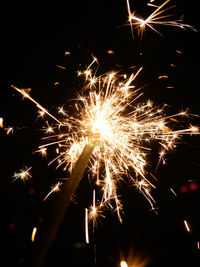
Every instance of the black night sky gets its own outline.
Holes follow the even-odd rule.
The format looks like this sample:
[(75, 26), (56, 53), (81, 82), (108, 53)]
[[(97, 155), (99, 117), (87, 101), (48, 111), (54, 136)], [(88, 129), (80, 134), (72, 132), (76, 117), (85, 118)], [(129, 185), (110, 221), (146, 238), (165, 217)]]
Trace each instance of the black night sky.
[[(123, 73), (131, 74), (131, 66), (144, 67), (134, 84), (138, 87), (144, 86), (142, 100), (150, 99), (158, 105), (168, 104), (169, 114), (188, 108), (192, 114), (200, 114), (199, 101), (199, 91), (200, 77), (199, 73), (200, 45), (200, 36), (198, 32), (165, 26), (155, 26), (163, 35), (162, 37), (149, 29), (140, 40), (135, 31), (135, 39), (132, 38), (130, 27), (123, 27), (127, 20), (126, 0), (94, 0), (92, 1), (50, 1), (45, 4), (34, 1), (7, 3), (2, 10), (5, 20), (1, 19), (2, 65), (7, 74), (2, 73), (0, 117), (4, 118), (4, 128), (14, 127), (14, 134), (7, 135), (5, 129), (1, 129), (1, 215), (2, 257), (6, 259), (4, 266), (28, 266), (27, 260), (34, 244), (30, 241), (33, 227), (41, 227), (57, 194), (52, 195), (46, 202), (42, 201), (52, 186), (60, 178), (66, 178), (66, 174), (60, 169), (55, 170), (55, 165), (48, 166), (51, 154), (46, 159), (33, 152), (38, 148), (44, 135), (40, 128), (44, 125), (43, 119), (37, 119), (37, 107), (28, 100), (22, 101), (22, 97), (9, 86), (13, 84), (20, 88), (31, 88), (31, 96), (56, 116), (56, 108), (64, 104), (66, 109), (70, 109), (68, 102), (84, 84), (77, 76), (77, 71), (86, 67), (91, 62), (93, 54), (99, 61), (98, 75), (111, 70), (119, 70)], [(90, 231), (90, 245), (85, 244), (84, 222), (85, 208), (91, 204), (93, 187), (86, 174), (80, 183), (75, 199), (65, 217), (56, 240), (47, 258), (44, 266), (99, 266), (119, 267), (122, 259), (126, 260), (129, 267), (180, 266), (198, 266), (200, 250), (197, 245), (200, 240), (200, 218), (199, 214), (200, 188), (200, 153), (199, 136), (186, 136), (173, 152), (168, 154), (165, 166), (160, 165), (155, 175), (158, 179), (153, 195), (156, 201), (157, 213), (151, 211), (148, 203), (135, 187), (121, 181), (119, 188), (119, 194), (124, 207), (122, 217), (124, 224), (120, 224), (115, 213), (108, 210), (100, 220), (94, 232)], [(199, 9), (195, 0), (190, 1), (172, 0), (170, 5), (175, 4), (174, 14), (184, 15), (184, 22), (194, 26), (199, 30)], [(154, 9), (144, 0), (130, 0), (131, 9), (145, 18)], [(32, 166), (32, 179), (24, 183), (18, 179), (13, 183), (12, 174), (25, 166)], [(159, 157), (152, 154), (148, 168), (154, 173)], [(198, 117), (190, 117), (185, 124), (200, 124)], [(191, 227), (191, 232), (187, 232), (184, 223), (185, 219)], [(168, 75), (168, 79), (157, 79), (161, 75)], [(94, 250), (96, 246), (96, 265), (94, 261)], [(50, 117), (45, 119), (51, 124), (53, 122)], [(107, 50), (113, 50), (114, 54), (108, 54)], [(176, 192), (177, 196), (173, 194), (170, 187)], [(155, 1), (158, 5), (164, 1)], [(55, 65), (66, 67), (61, 69)], [(65, 55), (66, 50), (71, 55)]]

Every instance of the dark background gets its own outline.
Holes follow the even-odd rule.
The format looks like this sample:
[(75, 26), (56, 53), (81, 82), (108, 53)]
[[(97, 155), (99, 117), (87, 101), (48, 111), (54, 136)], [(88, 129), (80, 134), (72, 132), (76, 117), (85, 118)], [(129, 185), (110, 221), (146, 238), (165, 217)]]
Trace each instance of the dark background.
[[(136, 81), (136, 86), (146, 85), (141, 101), (151, 98), (157, 105), (169, 104), (169, 114), (188, 108), (192, 114), (200, 114), (199, 103), (199, 57), (200, 37), (198, 33), (165, 26), (155, 28), (163, 34), (163, 38), (148, 28), (141, 41), (137, 36), (136, 31), (134, 41), (131, 35), (130, 27), (123, 27), (127, 20), (126, 1), (96, 0), (92, 1), (61, 1), (42, 3), (32, 1), (26, 2), (9, 2), (3, 6), (1, 20), (1, 64), (3, 68), (1, 84), (1, 110), (0, 116), (4, 118), (4, 127), (14, 126), (14, 134), (9, 136), (1, 128), (1, 185), (1, 220), (2, 244), (5, 249), (2, 253), (6, 260), (6, 266), (27, 266), (26, 259), (33, 245), (30, 240), (33, 226), (39, 227), (45, 219), (56, 195), (51, 196), (44, 204), (42, 200), (49, 191), (50, 187), (60, 178), (67, 177), (61, 170), (55, 170), (54, 166), (47, 167), (50, 156), (44, 159), (33, 153), (41, 142), (43, 120), (37, 119), (37, 108), (29, 100), (21, 101), (21, 96), (10, 87), (11, 83), (21, 88), (32, 88), (31, 96), (55, 115), (57, 106), (63, 105), (67, 108), (68, 100), (73, 97), (83, 84), (77, 77), (77, 70), (85, 68), (92, 60), (92, 54), (99, 59), (99, 75), (115, 68), (124, 73), (131, 73), (130, 67), (134, 65), (143, 66), (143, 70)], [(120, 266), (120, 259), (127, 259), (129, 266), (199, 266), (199, 251), (196, 243), (200, 241), (199, 218), (200, 147), (198, 136), (186, 136), (175, 150), (167, 156), (167, 164), (159, 167), (155, 175), (159, 181), (153, 194), (156, 200), (157, 214), (151, 211), (148, 203), (134, 187), (124, 183), (120, 183), (119, 194), (124, 204), (123, 224), (119, 223), (114, 212), (108, 211), (105, 218), (101, 218), (94, 232), (90, 231), (90, 245), (85, 245), (84, 226), (84, 209), (91, 204), (93, 186), (87, 181), (87, 174), (82, 180), (75, 198), (64, 220), (58, 236), (45, 265), (53, 264), (57, 266), (94, 266), (94, 249), (96, 245), (97, 261), (96, 266)], [(194, 26), (199, 30), (199, 23), (197, 1), (171, 1), (177, 5), (173, 12), (184, 16), (184, 22)], [(32, 179), (25, 184), (21, 181), (12, 182), (12, 174), (25, 166), (32, 166)], [(131, 9), (146, 17), (153, 9), (146, 5), (147, 1), (130, 1)], [(154, 173), (158, 158), (152, 154), (150, 170)], [(185, 124), (199, 124), (198, 117), (192, 117)], [(192, 230), (189, 234), (184, 227), (184, 220), (188, 221)], [(197, 190), (190, 190), (191, 183), (197, 184)], [(168, 79), (157, 79), (161, 75), (169, 75)], [(178, 194), (176, 198), (171, 191), (170, 187)], [(113, 50), (115, 54), (109, 55), (107, 50)], [(56, 67), (56, 65), (65, 66), (65, 70)], [(65, 51), (70, 51), (70, 56), (65, 56)], [(175, 86), (168, 90), (166, 86)], [(53, 122), (48, 118), (49, 124)], [(169, 65), (175, 64), (176, 68)], [(60, 84), (55, 86), (55, 81)], [(176, 49), (183, 53), (177, 53)]]

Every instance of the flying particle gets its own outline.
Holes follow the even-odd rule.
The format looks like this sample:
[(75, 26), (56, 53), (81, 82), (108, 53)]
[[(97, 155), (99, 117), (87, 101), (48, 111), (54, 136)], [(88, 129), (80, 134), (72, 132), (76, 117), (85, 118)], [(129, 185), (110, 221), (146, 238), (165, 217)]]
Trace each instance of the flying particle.
[(65, 51), (64, 56), (70, 56), (71, 55), (70, 51)]
[(158, 77), (158, 79), (162, 79), (165, 78), (165, 79), (169, 77), (166, 75), (162, 75)]
[(0, 128), (3, 128), (3, 118), (0, 118)]
[(35, 227), (34, 226), (31, 237), (31, 241), (34, 242), (35, 241), (36, 231), (37, 233), (37, 228)]
[(185, 220), (184, 219), (184, 224), (187, 231), (187, 232), (191, 232), (191, 229), (187, 221)]
[(66, 67), (60, 65), (56, 65), (57, 68), (64, 69), (65, 71)]
[(112, 50), (107, 50), (107, 53), (110, 54), (114, 54), (116, 53)]

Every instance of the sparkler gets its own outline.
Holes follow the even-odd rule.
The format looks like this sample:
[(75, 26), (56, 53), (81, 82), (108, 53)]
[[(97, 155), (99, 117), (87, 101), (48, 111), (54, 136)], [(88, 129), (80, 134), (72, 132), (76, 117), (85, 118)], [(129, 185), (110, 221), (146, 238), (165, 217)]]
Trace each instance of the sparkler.
[[(46, 129), (46, 134), (50, 134), (57, 129), (57, 133), (43, 138), (49, 142), (40, 146), (36, 152), (46, 155), (48, 146), (57, 145), (57, 156), (49, 163), (58, 162), (57, 167), (64, 166), (64, 170), (68, 170), (71, 174), (73, 169), (85, 146), (95, 144), (89, 164), (89, 170), (95, 183), (102, 188), (102, 199), (99, 205), (95, 205), (94, 200), (91, 212), (89, 212), (89, 218), (95, 217), (108, 202), (113, 208), (113, 202), (119, 218), (121, 222), (120, 210), (122, 209), (122, 205), (118, 197), (118, 184), (120, 180), (126, 177), (139, 188), (140, 192), (146, 197), (152, 208), (155, 201), (151, 195), (151, 189), (156, 187), (150, 180), (146, 168), (148, 164), (147, 156), (151, 151), (150, 142), (155, 140), (159, 143), (161, 147), (158, 164), (165, 161), (166, 153), (175, 148), (178, 141), (183, 134), (199, 134), (198, 128), (194, 126), (184, 129), (177, 129), (177, 125), (175, 125), (175, 130), (171, 129), (178, 120), (175, 118), (189, 115), (184, 111), (168, 116), (164, 115), (165, 106), (161, 107), (154, 106), (153, 102), (149, 100), (144, 103), (137, 103), (142, 94), (139, 89), (135, 89), (133, 82), (142, 69), (140, 68), (135, 74), (131, 74), (129, 78), (125, 79), (118, 74), (113, 72), (97, 77), (92, 74), (91, 66), (97, 61), (95, 57), (92, 62), (83, 74), (88, 84), (83, 91), (79, 93), (74, 105), (75, 115), (71, 116), (66, 113), (63, 108), (59, 108), (58, 113), (62, 113), (63, 119), (59, 120), (33, 99), (24, 90), (12, 85), (13, 88), (35, 103), (40, 110), (55, 120), (58, 124), (53, 127), (48, 125)], [(55, 192), (59, 188), (57, 183), (52, 189), (50, 193)], [(95, 83), (91, 82), (91, 77), (94, 77)], [(150, 176), (157, 180), (151, 172)]]
[[(73, 116), (66, 113), (62, 107), (57, 111), (63, 115), (62, 121), (54, 116), (30, 96), (24, 89), (20, 89), (13, 85), (11, 86), (26, 98), (34, 102), (41, 112), (49, 116), (57, 123), (51, 127), (47, 122), (46, 134), (53, 134), (44, 138), (47, 143), (40, 146), (36, 152), (46, 155), (48, 147), (56, 145), (57, 156), (49, 163), (52, 164), (57, 161), (57, 167), (63, 166), (64, 170), (68, 171), (70, 175), (67, 182), (63, 184), (63, 188), (59, 193), (48, 228), (50, 232), (43, 239), (46, 245), (41, 245), (41, 257), (44, 257), (58, 230), (59, 226), (82, 177), (86, 167), (93, 178), (93, 182), (102, 189), (102, 199), (97, 203), (93, 194), (93, 204), (89, 211), (86, 209), (87, 221), (92, 219), (94, 227), (97, 217), (101, 214), (104, 207), (109, 206), (116, 211), (120, 222), (122, 222), (121, 214), (122, 204), (118, 195), (118, 185), (122, 179), (127, 179), (138, 188), (148, 201), (153, 209), (155, 201), (151, 194), (151, 189), (155, 187), (146, 170), (148, 163), (148, 156), (151, 152), (150, 142), (154, 140), (160, 144), (161, 149), (159, 153), (159, 159), (158, 164), (165, 161), (165, 157), (166, 153), (175, 148), (178, 141), (183, 134), (199, 134), (198, 127), (190, 126), (185, 129), (177, 129), (176, 117), (181, 117), (189, 115), (183, 111), (169, 116), (165, 115), (165, 105), (161, 107), (154, 106), (153, 102), (149, 100), (143, 103), (137, 101), (142, 95), (141, 89), (135, 89), (133, 82), (142, 69), (140, 69), (129, 77), (112, 72), (96, 77), (93, 73), (91, 66), (97, 61), (95, 57), (92, 62), (86, 70), (80, 74), (85, 76), (87, 84), (74, 101), (74, 112)], [(61, 184), (56, 184), (45, 198), (46, 199), (50, 194), (59, 190)], [(152, 174), (150, 176), (156, 180), (158, 179)], [(23, 175), (15, 174), (16, 178)]]
[(130, 7), (129, 0), (127, 0), (128, 19), (129, 23), (128, 25), (130, 25), (132, 34), (133, 36), (133, 28), (135, 28), (138, 30), (138, 34), (141, 38), (142, 37), (144, 32), (146, 29), (146, 27), (148, 27), (157, 33), (162, 36), (162, 35), (159, 31), (155, 29), (153, 25), (161, 25), (177, 27), (183, 29), (191, 29), (195, 31), (197, 30), (192, 26), (187, 24), (182, 23), (182, 19), (174, 20), (163, 20), (165, 19), (174, 16), (171, 14), (166, 14), (167, 11), (171, 9), (175, 8), (176, 5), (173, 5), (165, 8), (165, 7), (170, 1), (171, 0), (167, 0), (164, 2), (159, 6), (157, 6), (152, 4), (150, 5), (157, 8), (145, 19), (142, 18), (135, 15), (135, 13), (131, 13)]

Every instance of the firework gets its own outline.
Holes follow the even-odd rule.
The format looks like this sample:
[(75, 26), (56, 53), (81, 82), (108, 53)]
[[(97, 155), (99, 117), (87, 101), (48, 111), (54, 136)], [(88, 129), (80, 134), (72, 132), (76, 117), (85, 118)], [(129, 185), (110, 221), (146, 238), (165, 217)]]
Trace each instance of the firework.
[(168, 20), (171, 17), (175, 15), (171, 14), (166, 14), (166, 12), (176, 7), (176, 5), (174, 5), (167, 7), (165, 6), (171, 1), (169, 0), (168, 0), (164, 2), (159, 6), (158, 6), (151, 4), (150, 5), (156, 8), (146, 19), (144, 19), (140, 17), (135, 15), (135, 13), (131, 13), (130, 7), (129, 0), (127, 0), (128, 20), (129, 21), (128, 25), (130, 25), (132, 34), (133, 36), (133, 28), (137, 29), (138, 33), (138, 34), (141, 38), (147, 27), (148, 27), (160, 35), (162, 35), (159, 31), (155, 29), (154, 25), (161, 25), (177, 27), (183, 29), (188, 29), (188, 28), (193, 30), (196, 31), (196, 30), (193, 26), (186, 24), (182, 23), (182, 19), (174, 20)]

